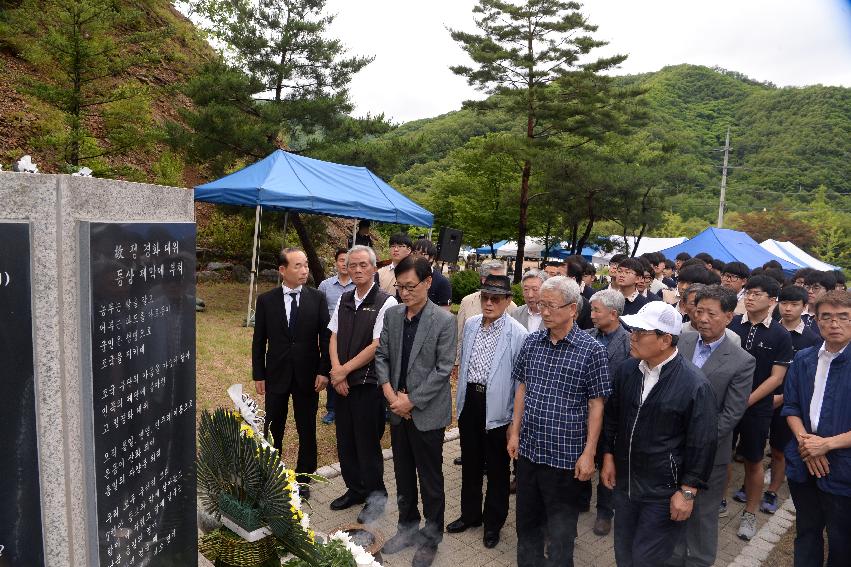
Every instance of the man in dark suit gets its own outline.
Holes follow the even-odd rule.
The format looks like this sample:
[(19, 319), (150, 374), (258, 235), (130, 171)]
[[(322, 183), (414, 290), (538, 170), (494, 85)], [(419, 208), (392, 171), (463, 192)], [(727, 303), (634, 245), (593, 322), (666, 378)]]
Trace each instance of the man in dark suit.
[[(325, 296), (317, 290), (305, 287), (308, 275), (308, 266), (306, 254), (298, 248), (286, 248), (279, 254), (279, 271), (283, 280), (282, 287), (260, 295), (257, 300), (252, 348), (252, 368), (257, 394), (265, 395), (266, 431), (272, 433), (275, 447), (280, 450), (287, 416), (289, 400), (292, 396), (299, 446), (296, 473), (314, 473), (317, 466), (316, 416), (318, 409), (319, 392), (327, 386), (330, 363), (328, 350), (330, 337), (328, 309)], [(299, 474), (299, 482), (308, 483), (310, 478)], [(309, 489), (305, 486), (302, 490), (302, 497), (309, 497)]]
[(698, 332), (686, 332), (681, 336), (678, 347), (682, 356), (700, 368), (711, 385), (718, 408), (718, 438), (713, 467), (706, 489), (698, 492), (691, 517), (687, 521), (684, 546), (678, 546), (671, 564), (689, 566), (712, 566), (716, 559), (719, 504), (724, 494), (728, 465), (731, 459), (733, 430), (745, 412), (751, 390), (755, 359), (726, 335), (725, 330), (734, 315), (737, 303), (736, 293), (717, 284), (701, 287), (696, 296), (692, 322)]
[[(445, 505), (442, 465), (442, 455), (444, 431), (451, 421), (452, 406), (450, 380), (456, 354), (456, 328), (454, 316), (428, 300), (428, 291), (432, 278), (432, 269), (427, 259), (409, 256), (401, 260), (395, 271), (396, 288), (404, 304), (389, 308), (386, 313), (375, 359), (377, 377), (390, 407), (391, 441), (397, 488), (397, 501), (399, 512), (398, 531), (382, 548), (383, 553), (392, 554), (413, 545), (419, 545), (413, 559), (413, 567), (427, 567), (432, 564), (443, 533)], [(425, 527), (420, 531), (420, 514), (417, 508), (417, 483), (419, 479)]]

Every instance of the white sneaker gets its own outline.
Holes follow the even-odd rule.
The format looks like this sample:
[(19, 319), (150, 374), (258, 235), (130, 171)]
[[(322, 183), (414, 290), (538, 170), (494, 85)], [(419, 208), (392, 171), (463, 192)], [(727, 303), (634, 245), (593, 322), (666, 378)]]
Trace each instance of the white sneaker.
[(756, 526), (757, 522), (755, 514), (744, 511), (742, 513), (739, 529), (737, 534), (742, 540), (749, 541), (755, 536), (757, 531)]

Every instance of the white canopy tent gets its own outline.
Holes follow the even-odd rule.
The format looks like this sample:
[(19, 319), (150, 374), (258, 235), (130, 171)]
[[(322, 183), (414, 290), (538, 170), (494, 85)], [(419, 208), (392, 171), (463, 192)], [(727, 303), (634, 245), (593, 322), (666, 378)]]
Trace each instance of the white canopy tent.
[[(656, 252), (682, 243), (688, 239), (685, 237), (642, 237), (639, 243), (635, 255), (636, 257), (649, 252)], [(609, 238), (614, 245), (614, 250), (611, 252), (606, 252), (600, 251), (592, 257), (593, 264), (604, 265), (609, 264), (609, 259), (614, 255), (618, 253), (624, 253), (629, 254), (634, 246), (635, 238), (631, 236), (626, 236), (626, 245), (622, 236), (611, 235)]]
[[(525, 242), (524, 257), (540, 258), (545, 246), (536, 238), (526, 237)], [(496, 256), (501, 257), (509, 257), (516, 256), (517, 252), (517, 241), (510, 241), (496, 250)]]
[(805, 267), (809, 267), (821, 271), (832, 271), (842, 269), (837, 266), (831, 265), (816, 258), (806, 252), (793, 243), (788, 241), (777, 241), (772, 239), (768, 239), (760, 243), (761, 246), (770, 252), (792, 263)]

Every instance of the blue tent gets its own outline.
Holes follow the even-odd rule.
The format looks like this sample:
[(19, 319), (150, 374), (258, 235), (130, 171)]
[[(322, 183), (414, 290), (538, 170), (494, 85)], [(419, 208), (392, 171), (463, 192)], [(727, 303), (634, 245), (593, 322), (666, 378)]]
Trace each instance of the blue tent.
[(365, 168), (331, 163), (278, 150), (265, 158), (223, 178), (195, 187), (195, 200), (223, 204), (262, 207), (268, 210), (286, 210), (420, 226), (433, 226), (433, 215), (394, 189)]
[(277, 150), (271, 155), (238, 171), (212, 182), (195, 187), (194, 200), (212, 203), (255, 207), (255, 226), (246, 324), (251, 325), (261, 209), (282, 210), (420, 226), (433, 226), (433, 215), (385, 183), (366, 168), (336, 164)]
[[(475, 249), (475, 252), (479, 255), (491, 255), (491, 247), (486, 244)], [(506, 239), (494, 243), (493, 248), (494, 252), (499, 248), (510, 242)]]
[(773, 254), (764, 248), (746, 233), (729, 229), (722, 229), (710, 227), (694, 237), (679, 244), (660, 251), (667, 259), (674, 260), (677, 254), (686, 252), (693, 256), (704, 251), (714, 258), (727, 262), (736, 261), (742, 262), (752, 269), (759, 267), (771, 260), (776, 260), (781, 264), (783, 271), (790, 274), (801, 267)]
[[(564, 259), (571, 255), (569, 250), (561, 248), (560, 245), (553, 245), (547, 252), (547, 257), (555, 257), (560, 259)], [(584, 246), (581, 252), (581, 256), (590, 262), (594, 254), (597, 254), (597, 249), (590, 246)]]

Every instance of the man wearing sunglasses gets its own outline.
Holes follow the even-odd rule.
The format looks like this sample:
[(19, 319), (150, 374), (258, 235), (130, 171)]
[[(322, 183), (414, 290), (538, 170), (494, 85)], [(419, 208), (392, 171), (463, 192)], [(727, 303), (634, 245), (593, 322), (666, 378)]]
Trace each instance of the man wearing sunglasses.
[[(480, 295), (482, 314), (471, 317), (464, 325), (457, 393), (457, 410), (462, 457), (461, 517), (447, 525), (447, 533), (458, 533), (484, 523), (483, 543), (487, 549), (497, 546), (509, 509), (509, 457), (506, 449), (507, 431), (512, 418), (514, 395), (514, 384), (511, 375), (513, 364), (528, 333), (524, 326), (506, 313), (512, 293), (510, 278), (500, 275), (488, 275), (482, 287)], [(487, 492), (482, 509), (483, 468), (487, 462)]]
[(712, 471), (717, 439), (717, 406), (711, 386), (700, 370), (678, 353), (677, 345), (682, 327), (681, 317), (674, 307), (663, 302), (651, 302), (642, 307), (637, 314), (622, 316), (623, 323), (631, 328), (630, 351), (633, 357), (622, 364), (614, 378), (612, 394), (606, 402), (602, 481), (607, 488), (614, 490), (614, 545), (616, 562), (619, 567), (662, 565), (670, 558), (692, 512), (697, 492), (706, 488)]

